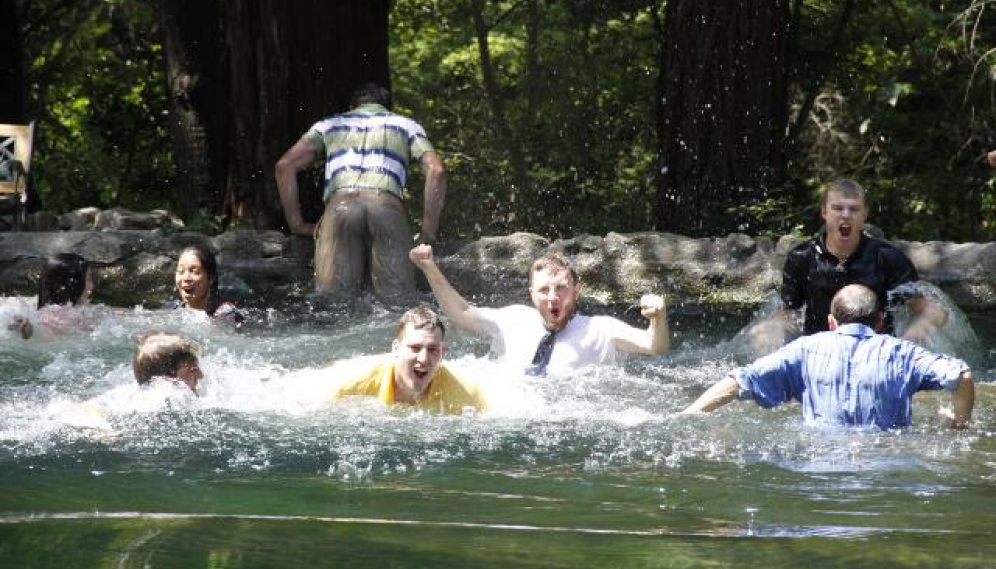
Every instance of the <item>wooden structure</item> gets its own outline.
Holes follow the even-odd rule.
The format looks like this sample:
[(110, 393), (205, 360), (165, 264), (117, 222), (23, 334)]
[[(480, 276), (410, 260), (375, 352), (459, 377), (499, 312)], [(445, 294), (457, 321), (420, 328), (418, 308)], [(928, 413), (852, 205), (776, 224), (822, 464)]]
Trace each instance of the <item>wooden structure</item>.
[(34, 139), (34, 121), (26, 125), (0, 124), (0, 207), (4, 213), (13, 216), (8, 227), (18, 231), (24, 226), (27, 199), (30, 183), (31, 162)]

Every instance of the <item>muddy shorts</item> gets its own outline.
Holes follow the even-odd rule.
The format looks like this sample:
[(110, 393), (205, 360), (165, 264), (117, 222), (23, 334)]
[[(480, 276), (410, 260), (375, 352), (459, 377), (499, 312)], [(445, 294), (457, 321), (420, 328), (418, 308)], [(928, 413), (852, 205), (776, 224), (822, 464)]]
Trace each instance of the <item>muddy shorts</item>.
[(384, 298), (400, 297), (415, 292), (414, 268), (407, 255), (413, 245), (412, 234), (402, 202), (398, 197), (388, 191), (359, 189), (340, 189), (333, 193), (326, 203), (325, 210), (316, 230), (315, 267), (315, 285), (317, 291), (330, 291), (358, 294), (369, 284), (377, 296)]

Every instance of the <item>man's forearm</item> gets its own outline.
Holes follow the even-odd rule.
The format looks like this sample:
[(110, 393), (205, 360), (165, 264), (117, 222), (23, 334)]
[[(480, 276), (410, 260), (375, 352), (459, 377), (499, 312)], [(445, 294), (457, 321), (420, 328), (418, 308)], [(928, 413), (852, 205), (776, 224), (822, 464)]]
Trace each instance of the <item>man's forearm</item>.
[(447, 186), (446, 172), (439, 157), (435, 156), (434, 158), (425, 160), (424, 166), (425, 180), (423, 213), (420, 231), (422, 242), (432, 243), (437, 238), (442, 209), (446, 198)]
[(445, 199), (446, 189), (445, 177), (443, 180), (430, 185), (428, 181), (425, 191), (425, 200), (421, 231), (421, 236), (425, 242), (434, 242), (438, 234), (439, 222)]
[(951, 424), (951, 428), (961, 429), (966, 428), (971, 418), (974, 405), (975, 393), (974, 382), (970, 371), (966, 370), (961, 375), (958, 386), (952, 394), (952, 408), (953, 416)]
[(712, 386), (682, 412), (683, 414), (698, 413), (707, 413), (716, 409), (737, 399), (739, 391), (739, 385), (734, 375), (730, 375)]
[(910, 300), (910, 307), (915, 316), (920, 320), (931, 325), (936, 328), (942, 327), (946, 324), (948, 317), (947, 310), (935, 299), (923, 296), (921, 296)]
[(669, 326), (666, 314), (663, 313), (649, 319), (650, 321), (648, 325), (647, 332), (649, 339), (648, 343), (650, 350), (650, 355), (660, 355), (666, 353), (670, 348), (670, 337)]
[(434, 262), (419, 264), (442, 310), (453, 323), (459, 327), (468, 330), (483, 333), (487, 331), (469, 314), (474, 307), (463, 298), (449, 282)]
[(295, 228), (301, 225), (303, 221), (296, 178), (296, 174), (292, 174), (289, 178), (285, 176), (284, 179), (278, 177), (277, 181), (280, 200), (284, 215), (285, 220), (289, 228), (293, 233)]

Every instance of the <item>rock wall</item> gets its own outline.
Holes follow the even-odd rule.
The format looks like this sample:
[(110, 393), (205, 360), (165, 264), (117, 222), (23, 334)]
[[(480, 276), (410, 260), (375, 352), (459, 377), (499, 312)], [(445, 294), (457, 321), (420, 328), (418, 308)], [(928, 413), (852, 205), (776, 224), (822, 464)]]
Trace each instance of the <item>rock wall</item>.
[[(649, 232), (628, 234), (611, 233), (603, 237), (583, 235), (553, 242), (535, 234), (522, 233), (437, 245), (436, 254), (440, 267), (462, 293), (481, 302), (526, 301), (527, 272), (532, 259), (549, 249), (564, 254), (575, 263), (590, 303), (632, 303), (647, 291), (665, 294), (671, 303), (705, 303), (750, 306), (763, 303), (778, 286), (785, 253), (801, 240), (787, 236), (777, 241), (737, 234), (721, 238), (692, 239), (671, 234)], [(131, 229), (0, 233), (0, 295), (34, 295), (45, 256), (61, 252), (78, 252), (94, 264), (98, 271), (98, 290), (94, 300), (117, 306), (152, 305), (173, 297), (173, 271), (179, 251), (191, 244), (202, 244), (217, 252), (224, 294), (258, 304), (282, 304), (304, 299), (311, 290), (313, 243), (309, 240), (271, 231), (233, 231), (212, 237), (192, 232), (160, 227), (155, 229)], [(937, 285), (964, 309), (996, 308), (996, 243), (895, 242), (914, 261), (923, 279)]]

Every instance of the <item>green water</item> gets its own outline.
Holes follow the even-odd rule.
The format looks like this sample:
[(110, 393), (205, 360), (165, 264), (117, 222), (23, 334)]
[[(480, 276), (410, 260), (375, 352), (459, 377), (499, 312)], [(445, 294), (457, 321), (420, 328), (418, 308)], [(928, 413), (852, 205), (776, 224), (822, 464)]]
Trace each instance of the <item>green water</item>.
[[(255, 314), (257, 325), (246, 334), (232, 333), (179, 312), (103, 311), (94, 331), (11, 348), (9, 337), (0, 353), (4, 373), (0, 388), (0, 567), (188, 568), (317, 567), (996, 567), (996, 420), (990, 367), (983, 361), (974, 426), (968, 432), (949, 433), (935, 413), (946, 397), (935, 392), (917, 396), (914, 430), (896, 433), (810, 429), (800, 425), (798, 407), (766, 411), (749, 404), (734, 404), (709, 417), (672, 416), (746, 355), (732, 338), (745, 317), (704, 318), (701, 313), (675, 314), (673, 328), (680, 339), (672, 356), (631, 360), (623, 368), (545, 380), (515, 377), (479, 356), (487, 349), (479, 340), (452, 334), (450, 355), (455, 365), (501, 387), (503, 397), (494, 414), (477, 417), (433, 417), (353, 401), (314, 411), (297, 404), (324, 375), (317, 369), (338, 358), (377, 351), (389, 341), (395, 313), (377, 310), (363, 316)], [(180, 330), (204, 343), (205, 393), (195, 401), (167, 397), (150, 408), (132, 385), (127, 363), (133, 336), (149, 328)], [(63, 419), (74, 403), (96, 397), (111, 409), (112, 432), (94, 431)], [(972, 321), (983, 332), (996, 329), (986, 314)], [(982, 333), (983, 347), (994, 344)]]

